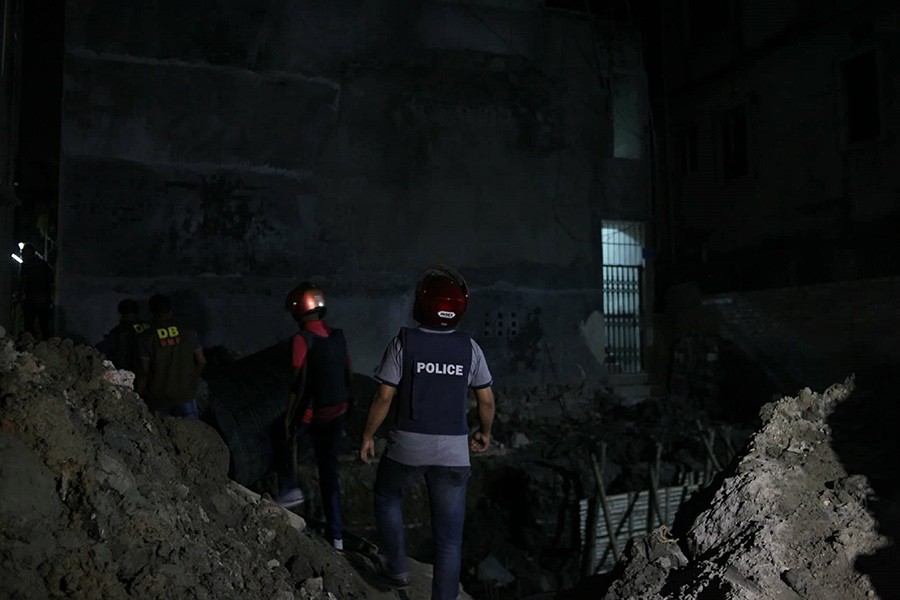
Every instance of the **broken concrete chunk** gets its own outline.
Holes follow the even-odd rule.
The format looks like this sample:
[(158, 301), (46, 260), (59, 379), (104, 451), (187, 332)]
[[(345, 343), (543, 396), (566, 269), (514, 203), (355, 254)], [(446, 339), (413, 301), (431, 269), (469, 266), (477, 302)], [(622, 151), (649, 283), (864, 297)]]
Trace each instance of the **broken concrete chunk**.
[(484, 559), (478, 564), (477, 571), (477, 576), (480, 581), (493, 583), (494, 585), (502, 587), (514, 582), (516, 578), (493, 554)]

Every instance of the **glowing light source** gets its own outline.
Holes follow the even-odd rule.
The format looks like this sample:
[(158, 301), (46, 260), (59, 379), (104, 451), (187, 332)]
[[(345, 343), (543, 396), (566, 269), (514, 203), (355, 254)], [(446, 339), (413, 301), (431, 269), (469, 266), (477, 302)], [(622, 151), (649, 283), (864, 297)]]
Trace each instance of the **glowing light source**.
[(11, 256), (15, 261), (21, 264), (22, 262), (23, 264), (23, 259), (18, 255), (14, 253), (12, 253)]
[(18, 245), (18, 247), (20, 251), (23, 250), (25, 243), (23, 242), (19, 242)]

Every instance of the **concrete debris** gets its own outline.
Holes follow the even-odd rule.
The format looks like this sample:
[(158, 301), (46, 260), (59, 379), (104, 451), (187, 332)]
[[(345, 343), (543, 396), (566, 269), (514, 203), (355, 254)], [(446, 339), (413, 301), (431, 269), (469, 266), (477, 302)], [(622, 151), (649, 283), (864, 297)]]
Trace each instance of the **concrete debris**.
[[(394, 597), (393, 593), (370, 585), (351, 564), (352, 553), (339, 554), (305, 528), (304, 520), (228, 479), (229, 453), (217, 432), (201, 421), (153, 417), (142, 401), (94, 349), (57, 338), (38, 343), (25, 333), (17, 340), (0, 337), (0, 576), (4, 597), (19, 600), (82, 599), (115, 600), (152, 598), (277, 600), (374, 599)], [(428, 598), (424, 591), (411, 592), (409, 598)]]
[(528, 445), (530, 441), (526, 435), (521, 432), (516, 432), (512, 437), (510, 444), (511, 447), (515, 449), (523, 448)]
[[(683, 505), (676, 519), (677, 544), (672, 540), (661, 544), (654, 534), (632, 539), (624, 557), (616, 567), (605, 600), (633, 598), (686, 600), (712, 597), (724, 599), (854, 598), (895, 598), (900, 590), (890, 556), (895, 554), (888, 531), (895, 529), (888, 519), (876, 520), (873, 505), (879, 498), (865, 475), (849, 473), (845, 465), (850, 450), (839, 432), (848, 426), (836, 413), (853, 394), (854, 382), (850, 379), (819, 394), (805, 388), (795, 397), (785, 397), (762, 407), (762, 428), (752, 436), (747, 450), (733, 468), (719, 476), (714, 484)], [(884, 490), (887, 495), (895, 495), (895, 483)], [(896, 506), (878, 511), (883, 514), (896, 513)]]
[(485, 582), (489, 582), (500, 587), (508, 585), (514, 582), (516, 578), (508, 569), (505, 568), (495, 556), (490, 555), (479, 563), (477, 570), (477, 576), (480, 581)]
[[(465, 541), (464, 584), (476, 597), (639, 598), (648, 600), (836, 598), (900, 598), (895, 569), (900, 528), (896, 381), (887, 370), (873, 379), (886, 384), (878, 393), (860, 393), (859, 377), (816, 394), (808, 389), (763, 406), (757, 431), (719, 424), (673, 399), (652, 399), (627, 409), (603, 392), (564, 387), (535, 389), (510, 401), (499, 392), (495, 440), (504, 449), (473, 461)], [(395, 593), (379, 586), (371, 516), (372, 466), (352, 460), (357, 423), (351, 423), (342, 469), (347, 527), (342, 554), (316, 533), (317, 515), (286, 512), (267, 497), (228, 479), (232, 458), (219, 433), (201, 421), (153, 417), (133, 390), (129, 373), (113, 370), (94, 349), (56, 338), (38, 344), (26, 333), (16, 340), (0, 335), (0, 579), (5, 597), (24, 600), (173, 598), (269, 600), (395, 598)], [(608, 495), (645, 488), (649, 479), (663, 487), (719, 464), (724, 469), (681, 506), (672, 525), (632, 539), (612, 573), (584, 577), (578, 505), (596, 492), (592, 461), (605, 457), (601, 475)], [(410, 491), (410, 553), (413, 584), (405, 596), (413, 600), (430, 596), (429, 537), (425, 489)], [(316, 489), (314, 467), (306, 464), (303, 485)]]
[[(684, 402), (671, 403), (656, 397), (633, 407), (622, 407), (617, 397), (603, 389), (553, 384), (523, 388), (497, 390), (498, 413), (494, 425), (492, 451), (473, 457), (464, 544), (463, 586), (476, 597), (495, 597), (498, 589), (477, 579), (478, 564), (493, 555), (516, 579), (504, 589), (502, 599), (554, 593), (571, 587), (584, 576), (582, 534), (579, 523), (582, 502), (596, 493), (591, 455), (600, 456), (605, 445), (606, 457), (603, 477), (608, 495), (647, 489), (651, 473), (657, 473), (659, 487), (681, 484), (689, 474), (699, 481), (706, 466), (707, 449), (701, 438), (697, 423), (720, 432), (712, 445), (724, 464), (733, 456), (728, 446), (740, 447), (753, 429), (713, 424), (701, 413)], [(346, 524), (352, 531), (376, 540), (371, 507), (371, 486), (375, 468), (352, 460), (342, 462), (342, 490)], [(425, 485), (412, 489), (403, 511), (408, 519), (407, 541), (410, 555), (426, 560), (432, 549)], [(351, 456), (359, 439), (351, 431), (361, 431), (361, 424), (353, 421), (365, 418), (367, 393), (356, 396), (362, 400), (350, 422), (350, 443), (344, 452)], [(302, 481), (315, 491), (316, 473), (311, 455), (304, 462)], [(655, 462), (657, 444), (665, 448), (659, 466)]]
[(125, 370), (116, 370), (112, 362), (108, 360), (104, 360), (102, 364), (106, 370), (103, 375), (104, 379), (110, 383), (123, 386), (133, 390), (134, 386), (135, 373)]

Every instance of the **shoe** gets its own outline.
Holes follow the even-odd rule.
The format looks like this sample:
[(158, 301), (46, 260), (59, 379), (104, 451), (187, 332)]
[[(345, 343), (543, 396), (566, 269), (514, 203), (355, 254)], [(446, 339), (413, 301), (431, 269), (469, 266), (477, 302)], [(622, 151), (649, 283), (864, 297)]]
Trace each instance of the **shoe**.
[(409, 588), (411, 583), (411, 577), (408, 573), (399, 575), (390, 574), (385, 572), (381, 574), (387, 584), (391, 587), (397, 590), (404, 590)]
[(344, 548), (342, 539), (332, 539), (332, 544), (335, 550), (339, 551), (343, 551)]
[(287, 509), (295, 507), (303, 503), (305, 499), (303, 492), (299, 488), (295, 488), (278, 497), (276, 501), (280, 507)]
[(378, 576), (385, 584), (394, 589), (399, 590), (404, 590), (410, 587), (411, 581), (411, 577), (409, 573), (397, 574), (393, 574), (389, 572), (387, 558), (379, 553), (377, 557), (378, 561)]

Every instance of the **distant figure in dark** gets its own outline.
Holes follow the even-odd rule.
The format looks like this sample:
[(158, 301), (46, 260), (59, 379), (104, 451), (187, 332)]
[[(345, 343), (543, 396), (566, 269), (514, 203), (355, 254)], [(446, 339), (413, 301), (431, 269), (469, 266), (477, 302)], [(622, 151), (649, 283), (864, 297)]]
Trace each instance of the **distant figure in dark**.
[(135, 381), (135, 389), (144, 399), (151, 411), (158, 416), (176, 416), (199, 419), (197, 398), (200, 376), (206, 364), (204, 353), (196, 332), (175, 321), (171, 301), (166, 295), (154, 295), (149, 301), (151, 320), (150, 328), (141, 334), (140, 345), (140, 368)]
[(118, 369), (122, 369), (137, 373), (140, 369), (140, 337), (142, 333), (150, 328), (150, 324), (140, 318), (138, 303), (131, 298), (120, 301), (117, 307), (119, 318), (118, 324), (107, 333), (97, 347), (114, 365)]
[(25, 330), (37, 338), (39, 330), (42, 341), (49, 339), (51, 332), (52, 301), (54, 289), (54, 274), (52, 269), (44, 259), (39, 255), (32, 244), (25, 244), (22, 249), (22, 261), (19, 274), (19, 300), (23, 309)]
[(326, 536), (336, 549), (343, 550), (342, 531), (341, 492), (338, 460), (349, 403), (351, 375), (350, 360), (345, 337), (340, 329), (329, 327), (323, 319), (326, 313), (325, 294), (319, 286), (304, 281), (287, 295), (285, 307), (301, 328), (293, 338), (291, 354), (293, 380), (288, 396), (288, 406), (284, 416), (276, 425), (277, 470), (279, 479), (278, 502), (284, 509), (296, 506), (305, 501), (296, 477), (296, 447), (299, 442), (307, 438), (311, 441), (317, 464), (322, 505), (327, 527)]

